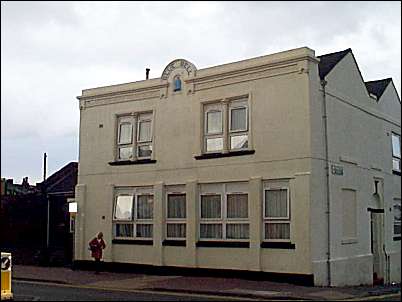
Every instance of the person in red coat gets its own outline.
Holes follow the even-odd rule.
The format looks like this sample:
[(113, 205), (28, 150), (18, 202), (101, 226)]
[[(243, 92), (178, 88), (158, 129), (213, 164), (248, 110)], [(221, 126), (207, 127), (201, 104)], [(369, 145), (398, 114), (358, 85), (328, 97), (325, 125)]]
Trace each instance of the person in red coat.
[(96, 237), (92, 239), (89, 243), (89, 246), (91, 251), (91, 255), (95, 260), (95, 264), (96, 270), (95, 274), (99, 274), (102, 255), (102, 252), (106, 247), (105, 241), (103, 239), (103, 233), (99, 232)]

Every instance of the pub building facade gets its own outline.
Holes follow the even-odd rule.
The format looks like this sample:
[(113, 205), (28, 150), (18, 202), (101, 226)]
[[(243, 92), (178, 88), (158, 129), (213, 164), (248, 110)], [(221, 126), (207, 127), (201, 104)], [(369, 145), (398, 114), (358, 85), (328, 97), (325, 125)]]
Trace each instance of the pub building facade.
[(79, 98), (80, 120), (78, 183), (75, 196), (77, 207), (74, 260), (77, 264), (91, 261), (87, 242), (101, 230), (108, 245), (104, 252), (104, 261), (109, 264), (129, 264), (163, 268), (212, 269), (222, 272), (259, 273), (278, 279), (284, 276), (290, 280), (303, 280), (306, 284), (335, 286), (400, 282), (401, 230), (400, 146), (401, 122), (401, 102), (391, 78), (365, 83), (351, 49), (319, 56), (306, 47), (202, 69), (182, 58), (169, 63), (160, 77), (147, 80), (83, 90)]

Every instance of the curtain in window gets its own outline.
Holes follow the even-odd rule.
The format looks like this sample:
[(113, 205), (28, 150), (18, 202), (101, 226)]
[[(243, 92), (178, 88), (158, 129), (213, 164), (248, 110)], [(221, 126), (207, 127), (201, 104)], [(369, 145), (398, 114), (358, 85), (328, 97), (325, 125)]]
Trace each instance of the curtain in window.
[(136, 229), (136, 237), (145, 238), (152, 238), (153, 234), (153, 225), (149, 224), (137, 224)]
[(119, 140), (119, 144), (131, 144), (132, 140), (132, 124), (130, 123), (124, 123), (120, 124)]
[(116, 202), (114, 219), (119, 220), (132, 220), (133, 196), (118, 196)]
[(137, 218), (140, 219), (152, 219), (153, 217), (153, 196), (151, 195), (140, 195), (138, 196), (137, 207)]
[(200, 227), (200, 238), (213, 238), (218, 239), (222, 238), (222, 224), (201, 224)]
[(139, 121), (139, 134), (138, 141), (151, 141), (151, 121)]
[(394, 206), (394, 235), (400, 235), (401, 233), (401, 205), (399, 204), (395, 205)]
[(226, 237), (229, 239), (248, 239), (249, 237), (249, 224), (237, 224), (231, 223), (226, 225)]
[(393, 156), (400, 158), (401, 157), (400, 146), (400, 136), (398, 135), (392, 134), (392, 144)]
[(138, 157), (150, 157), (152, 153), (152, 146), (150, 145), (141, 145), (139, 146), (138, 147)]
[(207, 113), (207, 132), (208, 134), (215, 133), (221, 133), (222, 131), (222, 115), (221, 111), (211, 111)]
[(129, 147), (123, 147), (119, 148), (119, 159), (128, 159), (133, 156), (132, 155), (133, 148), (131, 146)]
[(248, 216), (248, 195), (246, 194), (228, 194), (227, 197), (227, 218), (247, 218)]
[(219, 195), (203, 195), (205, 196), (201, 196), (201, 218), (221, 218), (221, 196)]
[(186, 198), (185, 194), (169, 194), (168, 197), (167, 218), (185, 218), (186, 216)]
[(243, 149), (248, 148), (248, 136), (247, 134), (245, 135), (234, 135), (230, 137), (230, 148), (233, 149)]
[(185, 238), (186, 236), (186, 225), (184, 224), (178, 224), (168, 223), (167, 226), (167, 237), (170, 238)]
[(283, 189), (279, 189), (277, 190), (269, 190), (265, 191), (265, 217), (286, 217), (288, 216), (287, 211), (287, 190)]
[(231, 109), (231, 123), (230, 130), (234, 131), (239, 130), (246, 130), (247, 128), (247, 119), (246, 108), (234, 108), (236, 109)]
[(288, 223), (266, 223), (265, 226), (265, 239), (290, 239), (290, 224)]
[(115, 224), (115, 236), (118, 237), (133, 237), (133, 225), (131, 224)]
[(206, 147), (207, 151), (219, 151), (223, 149), (223, 138), (221, 137), (217, 137), (219, 138), (207, 138), (206, 143)]

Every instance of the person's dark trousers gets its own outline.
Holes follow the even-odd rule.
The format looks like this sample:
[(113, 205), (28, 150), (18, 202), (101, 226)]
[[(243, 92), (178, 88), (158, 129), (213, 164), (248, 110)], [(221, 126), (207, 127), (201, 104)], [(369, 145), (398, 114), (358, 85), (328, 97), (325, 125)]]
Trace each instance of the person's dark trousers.
[(101, 260), (99, 258), (95, 258), (95, 274), (99, 274), (101, 270)]

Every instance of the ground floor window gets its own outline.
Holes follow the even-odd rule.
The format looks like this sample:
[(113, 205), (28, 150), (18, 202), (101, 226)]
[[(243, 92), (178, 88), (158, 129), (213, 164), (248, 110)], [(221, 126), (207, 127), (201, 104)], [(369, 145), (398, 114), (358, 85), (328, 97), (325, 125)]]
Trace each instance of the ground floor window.
[(400, 200), (395, 199), (394, 201), (396, 202), (393, 207), (394, 215), (394, 222), (393, 227), (394, 231), (394, 235), (399, 236), (401, 235), (401, 200), (399, 199)]
[(263, 205), (264, 241), (290, 241), (290, 204), (289, 191), (288, 187), (283, 187), (267, 186), (264, 188)]
[(139, 239), (149, 239), (153, 237), (153, 208), (154, 196), (149, 189), (134, 188), (132, 189), (117, 189), (115, 193), (113, 216), (114, 238)]
[(248, 240), (249, 238), (248, 194), (246, 188), (243, 184), (236, 188), (235, 184), (231, 183), (230, 185), (226, 184), (202, 185), (202, 192), (200, 196), (200, 213), (199, 236), (201, 240)]
[(167, 193), (166, 214), (166, 238), (170, 240), (180, 239), (182, 240), (186, 238), (186, 194), (182, 192)]

